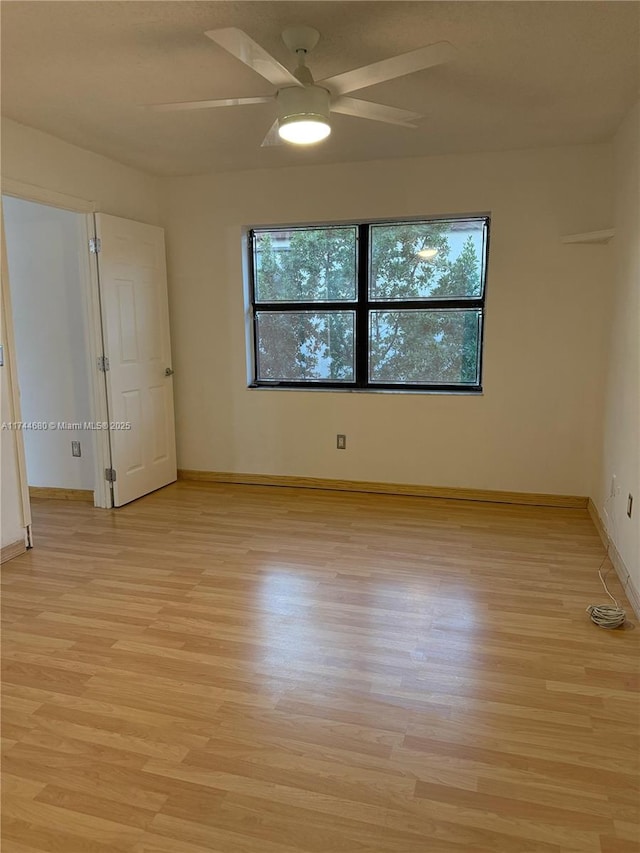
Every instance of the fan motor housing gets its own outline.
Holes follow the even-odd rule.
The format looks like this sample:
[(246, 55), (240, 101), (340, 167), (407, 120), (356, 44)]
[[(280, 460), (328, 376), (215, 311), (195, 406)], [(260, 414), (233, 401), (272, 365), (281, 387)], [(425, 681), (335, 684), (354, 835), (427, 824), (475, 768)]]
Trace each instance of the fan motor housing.
[(278, 116), (281, 123), (305, 117), (311, 120), (329, 122), (330, 102), (330, 95), (329, 91), (319, 86), (314, 85), (302, 87), (297, 86), (280, 89), (277, 94)]

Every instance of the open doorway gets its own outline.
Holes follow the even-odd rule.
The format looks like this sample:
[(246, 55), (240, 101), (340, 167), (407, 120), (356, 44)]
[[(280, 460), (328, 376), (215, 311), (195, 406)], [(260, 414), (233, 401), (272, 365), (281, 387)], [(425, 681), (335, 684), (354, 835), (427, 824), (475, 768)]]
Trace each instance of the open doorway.
[(100, 450), (97, 446), (97, 433), (92, 427), (95, 418), (91, 369), (94, 363), (92, 343), (89, 339), (90, 322), (89, 273), (87, 255), (87, 218), (85, 214), (4, 195), (2, 199), (20, 402), (28, 484), (31, 495), (56, 496), (87, 500), (100, 506), (102, 484), (97, 481)]
[(98, 507), (119, 507), (175, 481), (177, 475), (171, 358), (164, 237), (162, 228), (98, 212), (89, 214), (92, 204), (64, 197), (59, 208), (55, 200), (14, 195), (2, 195), (3, 228), (6, 235), (2, 250), (4, 316), (7, 322), (13, 396), (11, 410), (19, 421), (12, 445), (21, 461), (19, 497), (28, 516), (28, 496), (89, 499)]

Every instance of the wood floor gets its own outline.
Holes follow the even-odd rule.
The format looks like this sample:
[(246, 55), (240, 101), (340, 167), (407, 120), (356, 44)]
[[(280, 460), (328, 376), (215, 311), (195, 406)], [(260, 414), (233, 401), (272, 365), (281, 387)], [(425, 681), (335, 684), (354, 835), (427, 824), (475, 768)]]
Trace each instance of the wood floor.
[(3, 853), (402, 853), (629, 853), (638, 851), (640, 628), (609, 632), (590, 624), (585, 606), (606, 601), (596, 573), (604, 552), (586, 511), (270, 488), (179, 483), (117, 511), (98, 510), (75, 502), (34, 501), (35, 549), (3, 566)]

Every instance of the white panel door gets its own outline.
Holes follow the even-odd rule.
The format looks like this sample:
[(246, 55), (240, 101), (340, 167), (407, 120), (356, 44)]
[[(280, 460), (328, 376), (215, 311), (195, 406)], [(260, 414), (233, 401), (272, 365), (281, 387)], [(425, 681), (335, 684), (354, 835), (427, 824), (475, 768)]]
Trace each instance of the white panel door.
[(113, 484), (114, 506), (120, 506), (176, 480), (175, 430), (164, 236), (162, 228), (103, 214), (96, 214), (96, 232), (101, 244), (98, 258), (105, 353), (109, 361), (106, 379), (109, 414), (112, 463), (116, 478)]

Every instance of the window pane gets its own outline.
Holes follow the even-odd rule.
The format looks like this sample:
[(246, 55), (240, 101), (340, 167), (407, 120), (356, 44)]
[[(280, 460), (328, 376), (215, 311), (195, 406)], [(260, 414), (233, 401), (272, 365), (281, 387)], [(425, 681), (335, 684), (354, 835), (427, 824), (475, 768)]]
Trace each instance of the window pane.
[(356, 301), (356, 227), (344, 227), (271, 230), (255, 231), (254, 270), (255, 296), (257, 302), (338, 301)]
[(260, 312), (256, 313), (258, 380), (287, 381), (320, 381), (353, 382), (355, 378), (354, 356), (355, 316), (354, 311), (318, 312)]
[(375, 225), (371, 225), (371, 266), (369, 280), (370, 300), (480, 298), (483, 292), (486, 243), (486, 219), (478, 219), (432, 221)]
[(372, 311), (369, 318), (369, 378), (372, 383), (477, 385), (479, 381), (479, 351), (482, 310), (468, 310), (439, 310)]

